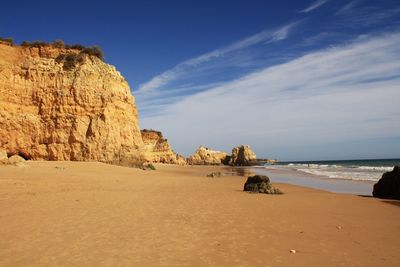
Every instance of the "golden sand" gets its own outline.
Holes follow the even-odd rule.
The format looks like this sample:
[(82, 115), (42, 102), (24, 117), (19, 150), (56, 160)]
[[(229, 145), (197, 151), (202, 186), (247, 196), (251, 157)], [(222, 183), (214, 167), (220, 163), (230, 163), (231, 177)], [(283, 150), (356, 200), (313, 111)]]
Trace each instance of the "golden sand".
[(0, 266), (400, 266), (400, 202), (333, 193), (284, 184), (275, 184), (286, 194), (278, 195), (250, 194), (241, 191), (246, 177), (228, 176), (216, 178), (204, 177), (211, 171), (217, 171), (218, 167), (163, 166), (158, 164), (156, 172), (96, 163), (70, 162), (29, 162), (27, 167), (0, 166)]

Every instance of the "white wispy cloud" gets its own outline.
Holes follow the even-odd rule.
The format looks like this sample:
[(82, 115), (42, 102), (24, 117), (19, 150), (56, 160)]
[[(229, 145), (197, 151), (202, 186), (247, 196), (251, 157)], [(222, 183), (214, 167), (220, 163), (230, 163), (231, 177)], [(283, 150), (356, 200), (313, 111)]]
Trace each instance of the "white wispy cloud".
[(338, 10), (336, 14), (342, 14), (348, 12), (350, 10), (351, 10), (363, 1), (365, 0), (353, 0), (349, 2), (343, 6)]
[(159, 88), (180, 77), (188, 70), (195, 68), (202, 64), (218, 58), (224, 57), (230, 53), (250, 47), (255, 45), (264, 43), (265, 44), (281, 41), (287, 38), (294, 27), (300, 23), (300, 20), (283, 26), (275, 30), (266, 30), (245, 38), (227, 46), (185, 61), (166, 71), (154, 77), (149, 81), (139, 86), (138, 92), (139, 94)]
[(309, 6), (304, 9), (299, 11), (299, 13), (308, 13), (318, 8), (328, 2), (330, 0), (318, 0), (316, 1), (311, 3)]
[(296, 23), (292, 23), (284, 26), (272, 33), (270, 40), (268, 40), (264, 43), (270, 43), (279, 41), (287, 39), (289, 35), (293, 28), (298, 22)]
[(341, 7), (335, 14), (339, 20), (334, 23), (335, 26), (340, 28), (344, 27), (351, 28), (356, 28), (373, 26), (378, 25), (384, 25), (388, 26), (392, 24), (398, 25), (400, 21), (400, 5), (396, 6), (389, 9), (382, 8), (378, 6), (366, 5), (359, 5), (364, 1), (360, 0), (354, 0)]
[[(278, 152), (290, 146), (307, 145), (354, 140), (400, 136), (400, 112), (398, 108), (398, 99), (400, 99), (400, 33), (392, 33), (379, 36), (359, 39), (349, 44), (311, 53), (286, 63), (266, 68), (236, 80), (213, 87), (206, 91), (188, 96), (177, 102), (167, 105), (161, 114), (140, 119), (142, 126), (151, 127), (155, 125), (166, 134), (178, 152), (190, 154), (198, 144), (205, 144), (220, 149), (227, 150), (237, 144), (248, 143), (258, 151), (269, 151), (279, 157), (286, 157)], [(302, 154), (298, 149), (295, 153)]]

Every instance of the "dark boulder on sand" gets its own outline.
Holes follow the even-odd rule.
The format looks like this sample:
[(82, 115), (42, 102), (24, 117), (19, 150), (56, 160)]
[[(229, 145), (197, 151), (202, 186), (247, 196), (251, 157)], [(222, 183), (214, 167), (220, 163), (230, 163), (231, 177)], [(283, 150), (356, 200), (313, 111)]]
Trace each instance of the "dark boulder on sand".
[(395, 199), (400, 200), (400, 168), (399, 166), (395, 166), (393, 170), (389, 172), (384, 173), (381, 179), (375, 184), (373, 189), (373, 193), (372, 193), (374, 197), (390, 199)]
[(256, 175), (252, 176), (249, 176), (245, 184), (244, 183), (244, 187), (243, 191), (248, 191), (254, 193), (278, 194), (282, 194), (282, 192), (278, 189), (273, 187), (270, 181), (269, 177), (262, 175)]

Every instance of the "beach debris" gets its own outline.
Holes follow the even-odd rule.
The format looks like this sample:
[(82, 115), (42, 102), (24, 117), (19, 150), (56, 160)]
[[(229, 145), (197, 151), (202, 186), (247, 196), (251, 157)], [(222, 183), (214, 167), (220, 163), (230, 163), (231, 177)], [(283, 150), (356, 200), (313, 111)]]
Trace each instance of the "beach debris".
[(290, 253), (295, 254), (297, 251), (293, 249), (292, 250), (291, 248)]
[(156, 170), (155, 166), (151, 163), (144, 163), (141, 168), (141, 169), (146, 170)]
[(212, 172), (206, 175), (208, 177), (209, 177), (213, 178), (222, 176), (221, 172), (217, 171), (219, 172)]
[(344, 227), (341, 226), (336, 226), (337, 229), (340, 230)]
[(379, 181), (374, 185), (372, 193), (374, 197), (389, 199), (395, 199), (400, 200), (400, 166), (395, 166), (392, 171), (384, 173)]
[(256, 175), (252, 176), (249, 176), (247, 179), (246, 184), (245, 182), (243, 191), (248, 191), (251, 193), (255, 193), (276, 194), (283, 194), (283, 192), (277, 188), (274, 188), (271, 183), (269, 177), (264, 175)]

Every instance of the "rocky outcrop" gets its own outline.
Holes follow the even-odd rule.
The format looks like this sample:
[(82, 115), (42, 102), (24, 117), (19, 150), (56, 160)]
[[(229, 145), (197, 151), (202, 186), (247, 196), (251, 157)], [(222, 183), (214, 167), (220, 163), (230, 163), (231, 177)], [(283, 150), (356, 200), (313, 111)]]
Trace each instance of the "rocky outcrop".
[(14, 155), (9, 158), (8, 157), (8, 161), (7, 164), (11, 165), (20, 166), (24, 166), (26, 162), (26, 160), (22, 157), (18, 155)]
[(400, 166), (395, 166), (393, 170), (389, 172), (387, 172), (383, 174), (381, 179), (374, 185), (373, 190), (373, 195), (374, 197), (390, 199), (395, 199), (400, 200)]
[(282, 192), (278, 189), (273, 187), (270, 181), (269, 177), (262, 175), (256, 175), (252, 176), (249, 176), (245, 184), (244, 183), (244, 187), (243, 191), (248, 191), (254, 193), (276, 194), (282, 194)]
[(0, 148), (0, 165), (7, 165), (24, 166), (25, 164), (25, 159), (22, 157), (18, 155), (13, 155), (9, 157), (8, 157), (6, 152), (5, 150)]
[(80, 55), (78, 50), (48, 46), (36, 47), (23, 47), (0, 44), (0, 147), (4, 148), (9, 155), (18, 154), (27, 159), (42, 160), (75, 160), (112, 161), (137, 157), (140, 150), (144, 146), (138, 124), (138, 115), (134, 100), (127, 82), (114, 67), (105, 63), (96, 57), (85, 54)]
[(0, 164), (4, 163), (5, 164), (8, 160), (7, 152), (3, 149), (0, 148)]
[(183, 157), (175, 153), (172, 149), (167, 139), (164, 138), (161, 132), (153, 130), (143, 129), (145, 130), (141, 130), (141, 135), (143, 140), (144, 146), (144, 150), (143, 157), (146, 161), (159, 163), (163, 163), (178, 164), (183, 165), (186, 163)]
[(256, 165), (257, 161), (256, 154), (251, 150), (250, 146), (246, 145), (242, 145), (232, 149), (232, 154), (229, 163), (229, 165), (236, 166), (247, 166)]
[(246, 145), (242, 145), (232, 149), (232, 155), (230, 156), (225, 152), (212, 150), (204, 146), (200, 146), (193, 155), (192, 155), (187, 159), (187, 163), (193, 165), (219, 165), (221, 164), (235, 166), (249, 166), (256, 165), (257, 161), (256, 154), (251, 150), (250, 146)]
[(212, 172), (206, 175), (206, 177), (214, 178), (219, 177), (223, 176), (222, 175), (222, 173), (218, 171), (216, 172)]
[(183, 155), (177, 154), (176, 155), (176, 160), (177, 158), (176, 164), (181, 165), (185, 165), (187, 164), (186, 159)]
[(225, 152), (212, 150), (206, 147), (202, 146), (200, 146), (193, 155), (192, 155), (187, 159), (187, 163), (193, 165), (218, 165), (223, 164), (227, 156), (227, 153)]

